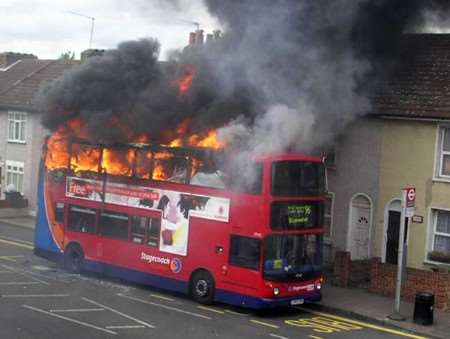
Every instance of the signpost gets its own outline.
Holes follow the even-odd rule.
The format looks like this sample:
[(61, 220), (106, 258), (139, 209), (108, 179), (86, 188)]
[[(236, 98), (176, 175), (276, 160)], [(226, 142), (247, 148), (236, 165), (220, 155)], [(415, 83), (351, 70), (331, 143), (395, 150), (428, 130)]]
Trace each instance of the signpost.
[(402, 190), (402, 204), (400, 224), (399, 237), (397, 268), (397, 275), (395, 296), (395, 300), (394, 313), (388, 317), (394, 320), (406, 320), (400, 313), (401, 288), (402, 282), (403, 265), (407, 266), (404, 262), (404, 258), (407, 247), (405, 244), (405, 219), (413, 216), (415, 211), (415, 207), (416, 189), (413, 187), (407, 187)]

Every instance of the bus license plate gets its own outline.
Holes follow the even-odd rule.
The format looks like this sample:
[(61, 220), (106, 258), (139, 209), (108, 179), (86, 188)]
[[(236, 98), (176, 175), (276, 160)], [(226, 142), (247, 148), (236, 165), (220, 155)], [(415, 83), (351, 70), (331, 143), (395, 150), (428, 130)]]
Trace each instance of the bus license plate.
[(293, 305), (300, 305), (304, 304), (304, 299), (293, 299), (295, 300), (291, 300), (290, 304)]

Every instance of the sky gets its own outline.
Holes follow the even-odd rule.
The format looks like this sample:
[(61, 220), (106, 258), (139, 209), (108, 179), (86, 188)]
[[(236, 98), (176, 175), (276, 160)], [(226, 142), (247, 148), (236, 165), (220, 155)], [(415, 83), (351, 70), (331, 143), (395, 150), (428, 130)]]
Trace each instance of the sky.
[(195, 30), (196, 26), (191, 22), (198, 22), (205, 33), (209, 33), (216, 29), (220, 29), (219, 23), (209, 15), (201, 0), (57, 0), (0, 0), (0, 12), (2, 16), (0, 23), (0, 52), (8, 51), (34, 54), (41, 59), (56, 59), (64, 52), (73, 51), (78, 59), (80, 53), (89, 47), (92, 20), (88, 17), (95, 17), (92, 44), (92, 48), (105, 49), (115, 48), (120, 42), (148, 37), (157, 38), (161, 45), (160, 59), (164, 59), (169, 50), (182, 48), (187, 45), (189, 32)]

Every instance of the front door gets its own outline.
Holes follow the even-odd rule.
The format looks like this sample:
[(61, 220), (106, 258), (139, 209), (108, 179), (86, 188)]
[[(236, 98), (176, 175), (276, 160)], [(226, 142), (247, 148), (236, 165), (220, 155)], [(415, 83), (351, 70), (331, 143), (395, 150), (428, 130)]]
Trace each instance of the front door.
[[(397, 211), (389, 211), (386, 247), (386, 263), (397, 265), (398, 259), (399, 236), (400, 228), (401, 213)], [(405, 242), (407, 238), (407, 230), (408, 226), (407, 222), (407, 218), (405, 218)]]
[(360, 195), (353, 200), (352, 204), (352, 208), (351, 243), (350, 242), (351, 258), (353, 260), (363, 260), (369, 258), (369, 250), (370, 228), (370, 220), (371, 210), (370, 201), (364, 196)]

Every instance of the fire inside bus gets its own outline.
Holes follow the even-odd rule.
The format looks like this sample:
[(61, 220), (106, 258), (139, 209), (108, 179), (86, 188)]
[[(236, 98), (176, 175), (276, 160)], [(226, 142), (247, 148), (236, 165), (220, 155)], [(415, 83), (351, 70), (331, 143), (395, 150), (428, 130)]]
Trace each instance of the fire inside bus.
[(113, 145), (95, 144), (80, 140), (71, 140), (57, 166), (52, 164), (57, 153), (46, 150), (41, 167), (38, 194), (39, 203), (34, 245), (36, 254), (61, 263), (71, 272), (90, 271), (139, 283), (189, 294), (195, 300), (201, 303), (221, 302), (257, 309), (278, 306), (296, 305), (321, 300), (322, 266), (322, 242), (325, 186), (326, 182), (322, 158), (289, 154), (252, 157), (244, 167), (239, 162), (217, 161), (219, 152), (191, 148), (155, 146), (144, 144)]

